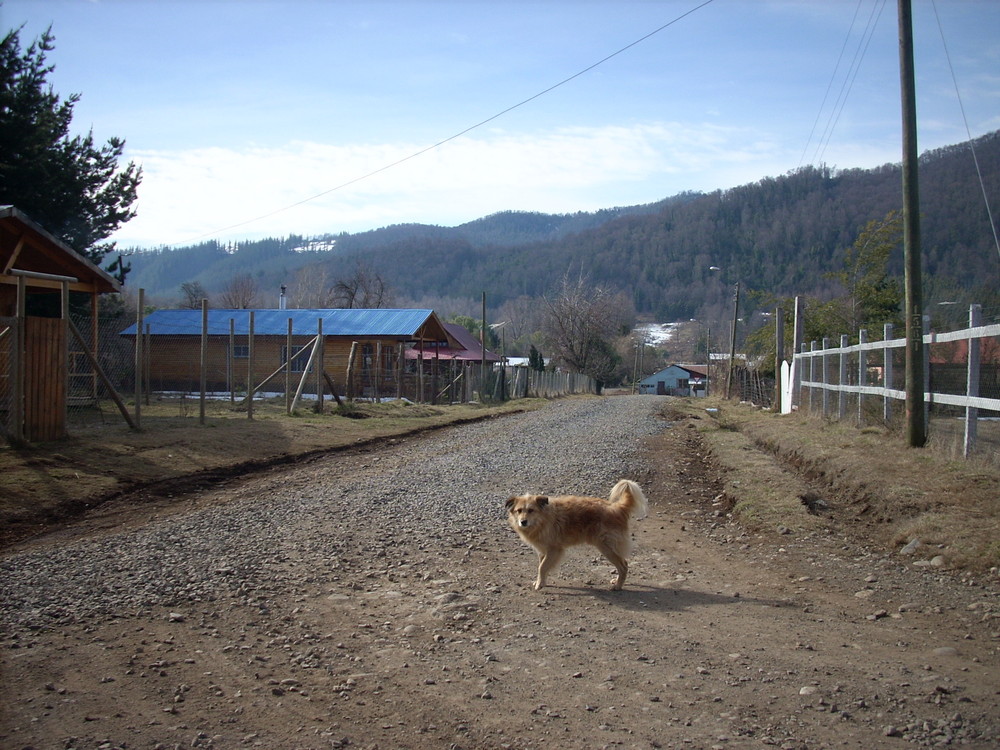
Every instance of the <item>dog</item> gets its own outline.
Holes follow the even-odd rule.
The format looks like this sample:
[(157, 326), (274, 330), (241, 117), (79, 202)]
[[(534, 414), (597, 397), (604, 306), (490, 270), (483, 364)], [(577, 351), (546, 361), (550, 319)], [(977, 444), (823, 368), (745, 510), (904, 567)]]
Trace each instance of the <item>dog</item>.
[(631, 522), (645, 517), (648, 510), (648, 502), (641, 488), (634, 481), (623, 479), (614, 486), (607, 501), (597, 497), (569, 496), (550, 497), (543, 495), (527, 494), (508, 498), (505, 504), (510, 525), (523, 540), (535, 548), (540, 559), (534, 589), (539, 590), (545, 586), (548, 574), (558, 565), (567, 547), (582, 544), (589, 544), (597, 548), (617, 569), (617, 576), (611, 582), (612, 590), (622, 589), (628, 570), (628, 559), (631, 548)]

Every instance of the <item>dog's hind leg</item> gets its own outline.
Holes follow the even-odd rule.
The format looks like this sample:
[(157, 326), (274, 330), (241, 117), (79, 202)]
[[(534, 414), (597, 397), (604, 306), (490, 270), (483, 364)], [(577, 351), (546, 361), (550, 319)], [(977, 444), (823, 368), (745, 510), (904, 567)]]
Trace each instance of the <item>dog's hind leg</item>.
[(606, 544), (597, 545), (599, 551), (617, 568), (617, 577), (611, 581), (612, 590), (621, 590), (628, 572), (628, 561), (612, 547)]
[(539, 562), (537, 578), (533, 588), (538, 590), (546, 585), (547, 576), (559, 563), (565, 550), (556, 548), (557, 549), (550, 549), (544, 552), (539, 552)]

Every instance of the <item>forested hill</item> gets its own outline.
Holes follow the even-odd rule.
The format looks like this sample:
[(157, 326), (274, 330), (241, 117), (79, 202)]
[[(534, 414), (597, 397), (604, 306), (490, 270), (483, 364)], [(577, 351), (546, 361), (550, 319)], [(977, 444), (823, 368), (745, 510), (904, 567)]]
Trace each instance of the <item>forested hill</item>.
[[(727, 285), (738, 278), (749, 289), (781, 295), (822, 294), (830, 284), (825, 274), (842, 268), (844, 252), (865, 224), (901, 207), (900, 166), (887, 165), (874, 169), (834, 170), (810, 167), (789, 174), (710, 194), (682, 194), (651, 205), (565, 215), (505, 212), (452, 228), (406, 224), (353, 235), (331, 235), (310, 241), (300, 237), (242, 243), (236, 248), (210, 242), (193, 248), (133, 254), (128, 286), (176, 300), (180, 283), (197, 280), (210, 292), (220, 289), (237, 273), (250, 273), (264, 291), (295, 283), (297, 270), (310, 265), (334, 279), (351, 275), (359, 258), (386, 280), (400, 298), (412, 302), (445, 298), (477, 300), (485, 290), (493, 305), (520, 296), (536, 297), (549, 293), (567, 271), (584, 273), (592, 282), (633, 292), (637, 310), (664, 320), (688, 318), (724, 299)], [(920, 177), (924, 279), (929, 296), (990, 303), (1000, 290), (1000, 262), (969, 143), (929, 152), (921, 156)], [(1000, 206), (1000, 130), (974, 141), (975, 152), (994, 215)], [(901, 250), (893, 260), (893, 272), (901, 273)]]

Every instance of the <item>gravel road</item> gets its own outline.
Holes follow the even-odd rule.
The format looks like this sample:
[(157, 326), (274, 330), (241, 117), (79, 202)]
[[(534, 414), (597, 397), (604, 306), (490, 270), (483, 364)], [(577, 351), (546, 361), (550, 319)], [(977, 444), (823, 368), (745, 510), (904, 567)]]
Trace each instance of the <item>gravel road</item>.
[[(605, 496), (613, 483), (628, 473), (643, 438), (663, 428), (664, 423), (655, 417), (656, 399), (562, 401), (544, 412), (468, 425), (458, 432), (449, 431), (357, 462), (332, 462), (321, 471), (285, 475), (266, 486), (235, 491), (235, 500), (129, 532), (11, 555), (0, 564), (4, 628), (37, 628), (104, 616), (117, 617), (155, 606), (179, 607), (194, 602), (236, 599), (241, 605), (280, 596), (296, 583), (285, 567), (290, 555), (307, 561), (316, 580), (342, 569), (341, 548), (357, 546), (355, 533), (377, 528), (380, 538), (364, 540), (373, 555), (383, 557), (416, 538), (466, 544), (480, 540), (484, 529), (495, 529), (504, 516), (502, 502), (510, 495), (528, 491), (566, 494), (571, 491)], [(330, 537), (330, 526), (347, 532), (341, 540)]]
[[(1000, 740), (996, 592), (907, 567), (835, 535), (775, 539), (742, 531), (718, 505), (719, 484), (695, 430), (676, 427), (659, 416), (665, 399), (615, 397), (558, 401), (540, 411), (500, 418), (228, 482), (161, 512), (125, 517), (111, 528), (79, 526), (10, 551), (0, 561), (2, 667), (0, 746), (7, 748), (424, 748), (792, 748), (939, 746), (995, 747)], [(612, 567), (595, 552), (572, 550), (545, 590), (533, 593), (535, 556), (505, 524), (503, 500), (521, 492), (605, 494), (621, 476), (639, 480), (652, 501), (650, 518), (640, 523), (632, 571), (623, 593), (607, 590)]]

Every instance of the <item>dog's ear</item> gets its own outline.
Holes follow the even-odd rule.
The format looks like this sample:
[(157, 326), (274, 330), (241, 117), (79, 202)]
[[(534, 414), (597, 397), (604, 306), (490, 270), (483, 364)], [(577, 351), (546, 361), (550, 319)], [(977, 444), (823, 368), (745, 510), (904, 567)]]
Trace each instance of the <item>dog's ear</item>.
[(505, 508), (510, 510), (516, 502), (517, 498), (512, 496), (507, 499), (505, 503)]
[(536, 500), (538, 507), (542, 507), (546, 506), (549, 502), (549, 498), (546, 496), (537, 496)]

